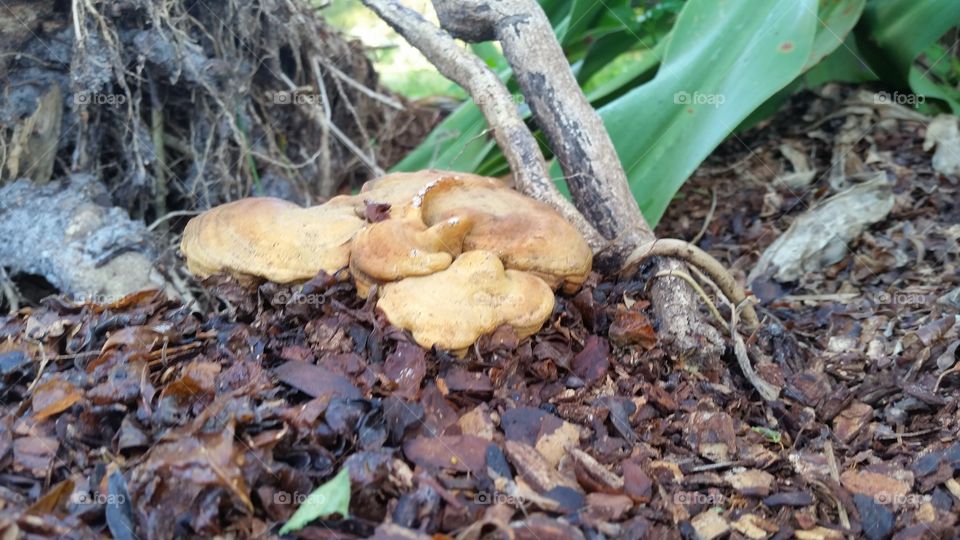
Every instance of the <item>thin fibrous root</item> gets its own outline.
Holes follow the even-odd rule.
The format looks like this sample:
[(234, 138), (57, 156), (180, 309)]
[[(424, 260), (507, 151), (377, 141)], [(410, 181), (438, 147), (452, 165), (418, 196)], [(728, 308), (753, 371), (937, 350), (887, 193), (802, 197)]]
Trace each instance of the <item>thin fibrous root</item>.
[(721, 291), (733, 305), (742, 305), (742, 317), (749, 327), (754, 328), (760, 324), (752, 305), (747, 301), (747, 296), (743, 288), (723, 265), (709, 254), (696, 246), (685, 241), (676, 239), (658, 239), (647, 244), (637, 247), (626, 259), (622, 266), (621, 273), (627, 273), (633, 269), (639, 264), (653, 257), (670, 257), (681, 260), (699, 269), (712, 279)]
[(779, 396), (781, 388), (770, 383), (763, 379), (754, 369), (750, 362), (746, 345), (743, 339), (736, 330), (737, 322), (738, 308), (731, 311), (731, 318), (729, 322), (729, 329), (733, 344), (734, 353), (741, 371), (751, 384), (758, 392), (764, 400), (769, 402), (776, 400)]
[(709, 297), (705, 291), (689, 274), (675, 270), (659, 271), (653, 278), (670, 277), (677, 277), (682, 279), (689, 284), (704, 302), (713, 317), (719, 322), (721, 326), (725, 326), (726, 322), (714, 303)]

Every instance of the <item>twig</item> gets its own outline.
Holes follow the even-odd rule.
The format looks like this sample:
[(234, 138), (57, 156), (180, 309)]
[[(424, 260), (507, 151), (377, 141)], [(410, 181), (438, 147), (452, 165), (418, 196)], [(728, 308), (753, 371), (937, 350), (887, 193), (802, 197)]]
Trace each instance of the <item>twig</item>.
[(17, 292), (14, 284), (3, 266), (0, 266), (0, 286), (2, 286), (4, 296), (9, 304), (9, 313), (12, 314), (16, 312), (19, 308), (19, 295)]
[[(836, 458), (832, 441), (828, 439), (825, 443), (824, 448), (831, 477), (838, 486), (840, 483), (840, 478), (839, 469)], [(831, 496), (836, 504), (841, 524), (845, 529), (850, 530), (851, 526), (845, 507), (831, 492)]]
[(185, 216), (191, 216), (196, 215), (201, 213), (203, 211), (195, 210), (180, 210), (176, 211), (169, 212), (165, 214), (151, 223), (146, 229), (151, 231), (155, 229), (156, 227), (172, 218), (176, 217)]
[(582, 233), (595, 253), (606, 245), (606, 241), (577, 209), (561, 195), (550, 177), (546, 163), (537, 142), (518, 113), (515, 101), (499, 77), (486, 66), (479, 58), (460, 47), (449, 34), (395, 0), (363, 0), (364, 4), (371, 9), (423, 54), (442, 74), (467, 90), (493, 130), (493, 134), (515, 175), (515, 181), (520, 191), (554, 207)]
[(320, 72), (318, 63), (315, 59), (311, 63), (311, 67), (313, 71), (316, 84), (322, 100), (324, 120), (321, 124), (320, 149), (320, 173), (321, 177), (319, 191), (322, 196), (327, 197), (333, 194), (335, 187), (335, 180), (332, 176), (329, 136), (330, 131), (329, 127), (332, 123), (332, 115), (328, 97), (322, 75)]
[[(652, 257), (662, 256), (680, 259), (696, 267), (708, 275), (731, 303), (738, 305), (748, 298), (743, 288), (722, 264), (706, 252), (692, 244), (681, 240), (673, 239), (659, 239), (637, 248), (627, 257), (622, 272), (629, 272), (638, 264)], [(747, 304), (743, 306), (743, 319), (752, 329), (760, 324), (752, 305)]]
[(717, 196), (715, 188), (711, 188), (711, 205), (705, 218), (703, 225), (699, 231), (690, 242), (690, 243), (695, 245), (699, 243), (706, 231), (712, 220), (713, 219), (717, 203)]
[(737, 322), (738, 309), (733, 309), (731, 315), (729, 330), (731, 337), (734, 342), (734, 352), (741, 370), (745, 376), (758, 392), (765, 401), (773, 401), (777, 399), (781, 389), (771, 384), (759, 376), (753, 368), (750, 362), (745, 344), (743, 339), (736, 330)]
[(337, 77), (347, 84), (369, 97), (397, 110), (403, 110), (404, 106), (399, 102), (392, 98), (369, 88), (358, 82), (340, 70), (334, 65), (325, 59), (321, 59), (324, 66), (328, 69)]

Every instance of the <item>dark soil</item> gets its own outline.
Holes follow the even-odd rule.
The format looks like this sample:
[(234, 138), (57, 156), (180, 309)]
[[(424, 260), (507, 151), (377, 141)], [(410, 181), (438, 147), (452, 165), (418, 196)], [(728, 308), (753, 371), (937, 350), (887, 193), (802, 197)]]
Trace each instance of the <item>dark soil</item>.
[[(31, 536), (144, 538), (274, 536), (307, 495), (346, 466), (353, 484), (349, 516), (334, 516), (294, 533), (309, 538), (601, 538), (933, 538), (960, 537), (960, 440), (957, 303), (960, 214), (957, 179), (936, 175), (922, 146), (924, 122), (884, 118), (879, 110), (844, 108), (855, 91), (836, 89), (824, 96), (799, 95), (777, 119), (723, 145), (686, 186), (657, 231), (662, 235), (691, 239), (702, 229), (714, 195), (718, 203), (699, 244), (744, 276), (761, 251), (800, 213), (867, 171), (883, 171), (896, 182), (897, 203), (891, 215), (862, 235), (842, 262), (793, 284), (764, 283), (757, 293), (763, 328), (747, 338), (749, 353), (762, 377), (784, 388), (776, 402), (763, 402), (738, 370), (732, 354), (698, 367), (664, 354), (645, 297), (647, 274), (615, 280), (593, 276), (575, 297), (559, 297), (553, 318), (540, 333), (521, 342), (506, 328), (484, 338), (461, 360), (440, 351), (424, 351), (355, 296), (352, 286), (322, 275), (294, 290), (267, 283), (251, 291), (222, 278), (205, 283), (217, 309), (200, 315), (155, 293), (141, 293), (111, 305), (74, 304), (53, 298), (0, 321), (0, 527)], [(772, 179), (790, 169), (777, 146), (792, 141), (812, 158), (818, 177), (804, 190), (773, 187)], [(841, 174), (827, 176), (849, 117), (874, 124), (851, 146)]]

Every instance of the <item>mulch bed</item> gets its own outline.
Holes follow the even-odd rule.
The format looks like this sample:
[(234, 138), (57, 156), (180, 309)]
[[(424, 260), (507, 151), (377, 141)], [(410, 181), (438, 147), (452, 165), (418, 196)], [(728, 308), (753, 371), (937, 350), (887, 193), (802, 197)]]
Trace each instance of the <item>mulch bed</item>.
[(506, 328), (485, 337), (463, 358), (421, 349), (355, 295), (353, 287), (324, 275), (293, 289), (266, 283), (252, 290), (216, 277), (205, 284), (216, 308), (203, 313), (149, 291), (106, 305), (78, 304), (54, 297), (0, 321), (0, 527), (29, 536), (151, 538), (227, 535), (241, 538), (274, 536), (308, 494), (345, 467), (353, 484), (349, 516), (316, 521), (294, 534), (307, 538), (659, 538), (948, 538), (960, 536), (960, 420), (956, 314), (960, 220), (957, 179), (935, 174), (922, 148), (923, 122), (883, 118), (880, 112), (846, 107), (854, 90), (796, 97), (778, 118), (723, 145), (686, 186), (660, 225), (660, 235), (691, 239), (708, 222), (699, 244), (742, 274), (798, 213), (840, 189), (821, 177), (803, 191), (774, 186), (772, 180), (790, 168), (777, 146), (791, 140), (811, 156), (818, 171), (829, 170), (849, 118), (877, 124), (848, 147), (861, 160), (844, 172), (883, 171), (897, 182), (892, 215), (863, 234), (843, 261), (792, 284), (764, 283), (758, 308), (765, 325), (746, 340), (758, 373), (784, 388), (778, 400), (764, 403), (739, 371), (732, 353), (699, 367), (666, 354), (645, 298), (648, 274), (606, 280), (595, 274), (575, 297), (559, 296), (554, 316), (540, 333), (521, 342)]

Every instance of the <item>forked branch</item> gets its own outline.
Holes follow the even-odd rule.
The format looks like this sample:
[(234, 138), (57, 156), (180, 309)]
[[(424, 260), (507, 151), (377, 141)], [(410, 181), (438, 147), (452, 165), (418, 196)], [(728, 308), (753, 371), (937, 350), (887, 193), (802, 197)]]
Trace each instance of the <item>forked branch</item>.
[(547, 165), (536, 140), (517, 111), (516, 104), (503, 82), (476, 56), (460, 47), (451, 36), (396, 0), (364, 0), (365, 4), (415, 47), (444, 75), (465, 89), (483, 113), (515, 176), (515, 182), (521, 191), (554, 207), (581, 232), (595, 252), (603, 248), (607, 242), (573, 205), (562, 196), (549, 176)]

